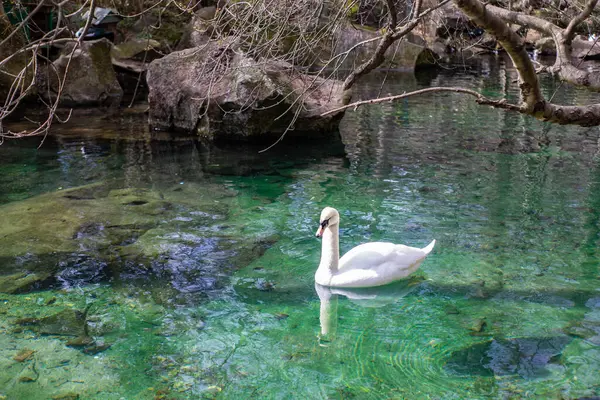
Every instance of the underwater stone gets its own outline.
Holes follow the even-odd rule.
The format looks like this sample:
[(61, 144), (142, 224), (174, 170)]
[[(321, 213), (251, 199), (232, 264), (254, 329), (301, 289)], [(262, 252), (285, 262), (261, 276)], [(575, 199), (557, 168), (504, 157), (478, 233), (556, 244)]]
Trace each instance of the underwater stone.
[(66, 344), (67, 346), (74, 347), (83, 347), (88, 346), (94, 343), (94, 339), (91, 337), (87, 336), (83, 335), (85, 336), (80, 336), (76, 338), (68, 340)]
[(88, 346), (83, 349), (83, 352), (90, 355), (94, 355), (99, 353), (111, 347), (112, 345), (113, 344), (105, 343), (95, 343), (95, 344)]
[(595, 308), (600, 308), (600, 297), (596, 297), (594, 298), (590, 298), (586, 303), (586, 307)]
[(570, 326), (562, 330), (567, 334), (573, 336), (580, 337), (578, 338), (588, 339), (596, 335), (596, 332), (588, 328), (581, 326)]
[(566, 346), (572, 339), (567, 336), (557, 336), (555, 337), (537, 337), (506, 339), (496, 339), (472, 345), (452, 353), (445, 367), (453, 373), (460, 375), (499, 376), (518, 375), (524, 378), (536, 378), (547, 376), (549, 372), (547, 366), (559, 363), (559, 357)]
[(471, 334), (477, 334), (482, 333), (485, 329), (487, 325), (486, 319), (485, 318), (481, 318), (477, 320), (468, 328), (471, 332)]
[(247, 266), (257, 259), (264, 255), (267, 250), (280, 240), (280, 236), (275, 234), (257, 240), (256, 242), (242, 246), (237, 246), (236, 243), (232, 243), (238, 250), (235, 256), (231, 257), (231, 263), (237, 270)]
[(105, 182), (100, 182), (91, 184), (63, 190), (60, 192), (64, 198), (74, 200), (86, 200), (97, 199), (102, 198), (107, 196), (109, 192), (109, 189)]
[(30, 273), (22, 272), (5, 276), (0, 276), (0, 292), (8, 294), (20, 294), (29, 292), (33, 290), (37, 290), (44, 289), (47, 282), (51, 279), (51, 274), (42, 272), (40, 273)]
[(275, 283), (271, 281), (266, 280), (262, 278), (260, 278), (256, 280), (255, 285), (256, 289), (267, 292), (272, 291), (275, 289)]
[(449, 304), (445, 306), (445, 313), (448, 315), (455, 315), (460, 314), (460, 312), (457, 307), (451, 304)]
[(74, 392), (70, 392), (62, 394), (52, 396), (52, 400), (77, 400), (80, 398), (79, 394), (73, 393)]
[(86, 320), (85, 313), (77, 310), (67, 309), (50, 316), (42, 318), (23, 318), (16, 321), (16, 324), (27, 326), (31, 326), (33, 330), (41, 334), (75, 336), (83, 336), (85, 333), (86, 327), (85, 329)]
[(32, 357), (35, 352), (34, 350), (26, 349), (21, 349), (12, 359), (18, 362), (23, 362), (27, 360)]

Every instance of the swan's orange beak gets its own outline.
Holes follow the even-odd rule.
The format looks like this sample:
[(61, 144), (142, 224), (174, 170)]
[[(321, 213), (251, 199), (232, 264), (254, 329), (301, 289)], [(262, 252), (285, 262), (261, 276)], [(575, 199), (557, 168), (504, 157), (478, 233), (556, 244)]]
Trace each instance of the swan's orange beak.
[(316, 237), (321, 238), (323, 234), (324, 229), (322, 225), (319, 225), (319, 227), (316, 233)]

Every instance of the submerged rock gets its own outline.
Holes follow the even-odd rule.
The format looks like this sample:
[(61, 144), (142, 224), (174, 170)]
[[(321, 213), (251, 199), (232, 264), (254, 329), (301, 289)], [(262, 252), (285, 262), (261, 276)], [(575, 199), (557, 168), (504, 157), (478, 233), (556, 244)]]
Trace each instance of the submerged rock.
[[(0, 290), (8, 290), (12, 288), (26, 287), (28, 281), (39, 282), (49, 277), (38, 271), (47, 271), (52, 273), (59, 268), (58, 261), (67, 266), (80, 263), (87, 256), (73, 253), (81, 250), (102, 248), (133, 240), (158, 223), (155, 216), (164, 213), (169, 207), (169, 203), (162, 199), (158, 192), (142, 189), (129, 188), (110, 191), (104, 185), (90, 185), (79, 188), (59, 191), (34, 197), (29, 199), (0, 206), (4, 222), (0, 226), (0, 235), (3, 239), (3, 246), (0, 246), (0, 259), (5, 258), (3, 271), (13, 272), (25, 270), (35, 274), (12, 278), (20, 281), (12, 283), (0, 278)], [(15, 257), (13, 262), (8, 261), (11, 257)]]
[(86, 313), (78, 310), (67, 309), (50, 316), (39, 318), (23, 318), (16, 321), (18, 325), (26, 326), (40, 334), (72, 336), (84, 336), (86, 331)]
[(106, 350), (112, 346), (112, 344), (104, 343), (94, 343), (94, 344), (84, 347), (83, 352), (87, 354), (93, 355), (97, 354)]
[(0, 276), (0, 293), (15, 294), (26, 293), (31, 291), (45, 288), (47, 283), (54, 280), (51, 273), (46, 271), (44, 272), (33, 273), (21, 272), (4, 276)]
[(531, 379), (546, 376), (549, 372), (547, 366), (557, 363), (562, 351), (572, 339), (567, 336), (558, 336), (554, 337), (542, 337), (503, 339), (496, 339), (473, 345), (452, 353), (445, 367), (457, 375), (471, 375), (492, 376), (517, 375), (523, 378)]
[(74, 347), (76, 348), (89, 346), (93, 344), (94, 344), (94, 339), (91, 337), (84, 335), (83, 336), (79, 336), (73, 339), (68, 340), (66, 343), (67, 346)]
[(76, 400), (80, 399), (80, 398), (79, 394), (72, 392), (69, 392), (61, 394), (53, 396), (52, 395), (52, 400)]
[(35, 352), (34, 350), (28, 349), (21, 349), (12, 359), (18, 362), (23, 362), (31, 358)]
[(287, 134), (302, 136), (325, 136), (336, 132), (343, 111), (322, 117), (323, 112), (343, 106), (345, 97), (340, 81), (329, 80), (298, 73), (288, 63), (273, 61), (257, 62), (238, 50), (234, 39), (230, 39), (172, 53), (151, 63), (147, 76), (149, 91), (149, 122), (154, 128), (194, 131), (205, 139), (254, 139), (277, 138), (290, 126), (294, 128)]
[[(0, 206), (4, 224), (0, 224), (0, 235), (3, 239), (0, 255), (2, 270), (0, 277), (0, 293), (23, 293), (51, 288), (73, 288), (101, 282), (110, 282), (115, 285), (144, 285), (156, 298), (191, 300), (203, 300), (206, 292), (224, 287), (230, 272), (246, 266), (259, 257), (278, 240), (272, 227), (267, 226), (255, 232), (226, 222), (230, 213), (230, 202), (236, 202), (236, 192), (220, 185), (184, 183), (160, 191), (143, 188), (111, 188), (104, 185), (95, 185), (50, 193)], [(100, 315), (84, 323), (76, 319), (72, 313), (62, 317), (67, 327), (59, 326), (59, 322), (48, 317), (23, 318), (18, 324), (44, 334), (64, 334), (80, 337), (85, 326), (90, 336), (101, 336), (119, 329), (123, 322)]]

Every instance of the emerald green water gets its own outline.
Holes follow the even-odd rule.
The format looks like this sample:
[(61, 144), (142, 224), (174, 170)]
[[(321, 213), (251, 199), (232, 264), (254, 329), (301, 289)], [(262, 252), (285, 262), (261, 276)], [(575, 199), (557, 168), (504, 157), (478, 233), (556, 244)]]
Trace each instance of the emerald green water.
[[(80, 117), (57, 129), (38, 150), (39, 139), (7, 142), (0, 149), (0, 399), (76, 398), (87, 399), (440, 399), (575, 398), (600, 396), (600, 166), (598, 129), (547, 125), (522, 116), (481, 107), (468, 98), (445, 94), (368, 107), (347, 114), (341, 126), (342, 142), (283, 144), (268, 153), (257, 154), (261, 147), (237, 146), (208, 148), (188, 137), (169, 140), (146, 131), (143, 116), (127, 115), (117, 118)], [(384, 240), (421, 247), (436, 239), (436, 248), (412, 278), (389, 287), (351, 292), (315, 288), (313, 276), (320, 258), (320, 243), (314, 236), (322, 207), (335, 206), (341, 213), (341, 253), (364, 241)], [(491, 66), (416, 79), (390, 75), (382, 94), (401, 92), (424, 84), (475, 87), (489, 94), (517, 95), (513, 71)], [(585, 103), (595, 99), (586, 93), (560, 87), (557, 100)], [(380, 90), (380, 75), (359, 90), (358, 96), (374, 95)], [(548, 81), (544, 89), (551, 94), (556, 87)]]

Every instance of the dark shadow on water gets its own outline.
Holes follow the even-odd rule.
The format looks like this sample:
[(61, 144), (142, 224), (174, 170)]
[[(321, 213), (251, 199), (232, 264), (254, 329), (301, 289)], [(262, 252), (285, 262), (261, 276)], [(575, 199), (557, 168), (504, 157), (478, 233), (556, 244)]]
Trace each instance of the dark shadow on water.
[(452, 353), (445, 366), (446, 370), (453, 374), (460, 375), (501, 376), (512, 375), (527, 379), (543, 378), (549, 374), (548, 366), (553, 365), (560, 365), (560, 356), (565, 348), (573, 339), (567, 336), (557, 336), (555, 337), (539, 337), (504, 339), (495, 339), (483, 343), (479, 343)]
[(328, 158), (345, 158), (345, 147), (339, 138), (329, 138), (318, 141), (313, 140), (296, 143), (282, 142), (266, 152), (261, 152), (267, 146), (254, 144), (222, 144), (206, 146), (202, 145), (202, 150), (205, 157), (203, 164), (204, 172), (220, 175), (245, 176), (256, 174), (275, 174), (282, 169), (307, 167), (312, 164)]
[[(25, 138), (6, 142), (1, 146), (3, 156), (2, 163), (27, 163), (47, 166), (58, 161), (57, 167), (68, 173), (70, 169), (74, 175), (81, 174), (92, 164), (96, 177), (113, 171), (125, 170), (146, 173), (174, 168), (179, 169), (183, 176), (196, 173), (199, 166), (202, 172), (211, 174), (241, 176), (261, 173), (266, 174), (274, 173), (283, 168), (301, 168), (329, 157), (345, 158), (345, 148), (338, 133), (326, 138), (289, 141), (284, 140), (266, 152), (261, 152), (273, 142), (265, 144), (235, 143), (204, 143), (194, 136), (171, 135), (157, 140), (150, 138), (142, 138), (138, 140), (129, 136), (117, 137), (112, 133), (108, 136), (103, 136), (102, 131), (89, 129), (85, 130), (97, 133), (80, 136), (48, 136), (42, 147), (38, 149), (40, 138)], [(113, 158), (114, 162), (94, 163), (90, 160), (108, 158)]]

